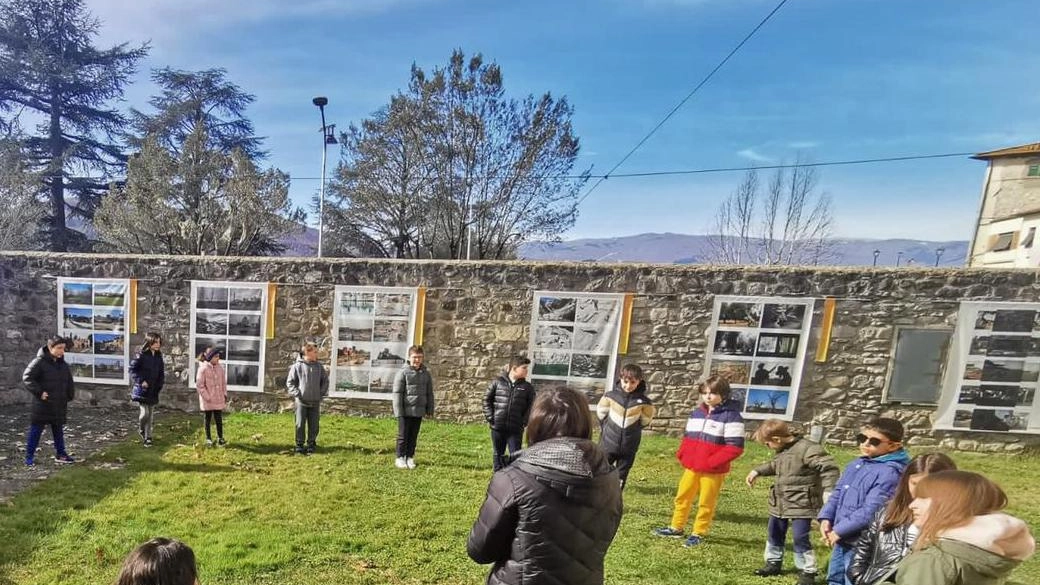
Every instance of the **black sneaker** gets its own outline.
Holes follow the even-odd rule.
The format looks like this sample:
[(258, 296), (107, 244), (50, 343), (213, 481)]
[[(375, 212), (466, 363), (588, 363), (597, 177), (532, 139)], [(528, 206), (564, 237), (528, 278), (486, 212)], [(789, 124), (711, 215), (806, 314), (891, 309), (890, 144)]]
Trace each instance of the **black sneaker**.
[(146, 438), (145, 440), (144, 438), (143, 446), (147, 448), (153, 447), (153, 443), (151, 438)]
[(312, 443), (307, 445), (306, 449), (307, 453), (315, 453), (317, 449), (317, 448), (316, 444)]
[(296, 446), (293, 452), (299, 455), (307, 455), (308, 453), (307, 449), (305, 447), (301, 446)]
[(797, 585), (815, 585), (816, 581), (816, 573), (807, 573), (803, 571), (799, 573), (799, 576), (797, 581)]
[(66, 454), (55, 455), (55, 462), (59, 464), (70, 464), (75, 463), (75, 459), (70, 456)]
[(218, 438), (217, 444), (220, 446), (225, 446), (226, 444), (226, 442), (224, 438)]
[(685, 536), (684, 532), (682, 530), (678, 530), (671, 527), (661, 527), (663, 528), (658, 528), (652, 531), (653, 536), (675, 538), (681, 538)]
[(754, 574), (758, 576), (774, 576), (782, 574), (782, 561), (767, 561), (764, 566), (754, 571)]

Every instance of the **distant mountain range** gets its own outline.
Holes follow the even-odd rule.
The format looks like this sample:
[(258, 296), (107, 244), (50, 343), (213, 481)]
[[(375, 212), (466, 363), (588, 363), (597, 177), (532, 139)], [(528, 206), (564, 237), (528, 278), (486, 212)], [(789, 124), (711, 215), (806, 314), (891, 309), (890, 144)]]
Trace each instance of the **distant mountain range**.
[[(518, 255), (525, 260), (544, 260), (697, 264), (708, 262), (711, 256), (711, 236), (668, 233), (645, 233), (637, 235), (609, 238), (569, 240), (557, 243), (533, 242), (522, 245)], [(912, 264), (926, 266), (934, 266), (938, 249), (943, 250), (939, 260), (940, 266), (955, 267), (964, 265), (968, 247), (968, 241), (930, 241), (899, 239), (832, 239), (827, 242), (835, 258), (827, 264), (850, 266), (871, 266), (874, 261), (874, 251), (878, 250), (878, 266), (894, 266), (898, 260), (901, 265)]]

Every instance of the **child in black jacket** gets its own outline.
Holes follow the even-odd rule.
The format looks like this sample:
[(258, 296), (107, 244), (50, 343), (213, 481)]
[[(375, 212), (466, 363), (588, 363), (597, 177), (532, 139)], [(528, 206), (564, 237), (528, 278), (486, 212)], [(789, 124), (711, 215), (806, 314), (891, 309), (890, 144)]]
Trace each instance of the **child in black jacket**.
[[(528, 358), (521, 356), (515, 356), (509, 361), (508, 370), (490, 383), (485, 395), (483, 410), (484, 416), (490, 427), (493, 447), (493, 470), (498, 471), (507, 465), (510, 458), (520, 451), (523, 433), (528, 421), (535, 396), (535, 389), (526, 379), (530, 362)], [(504, 454), (508, 446), (508, 457)]]
[(646, 385), (641, 367), (634, 364), (627, 364), (622, 368), (620, 379), (614, 389), (603, 396), (597, 405), (597, 415), (601, 425), (600, 445), (607, 455), (609, 463), (618, 469), (620, 482), (623, 490), (641, 441), (642, 430), (650, 424), (654, 415), (654, 407), (651, 401), (646, 395)]

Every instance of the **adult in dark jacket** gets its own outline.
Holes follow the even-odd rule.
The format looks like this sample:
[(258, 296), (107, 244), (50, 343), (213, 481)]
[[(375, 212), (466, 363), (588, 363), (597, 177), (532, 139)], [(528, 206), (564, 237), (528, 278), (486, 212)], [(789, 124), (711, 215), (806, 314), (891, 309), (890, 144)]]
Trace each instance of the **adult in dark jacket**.
[(423, 416), (432, 416), (434, 412), (434, 399), (432, 378), (423, 363), (424, 357), (423, 347), (414, 344), (408, 351), (409, 363), (398, 372), (393, 383), (392, 407), (394, 416), (398, 418), (398, 433), (395, 466), (402, 469), (414, 469), (416, 465), (414, 458), (417, 440)]
[(924, 453), (912, 459), (901, 477), (893, 497), (884, 508), (879, 509), (855, 545), (852, 558), (847, 571), (847, 576), (852, 585), (873, 585), (880, 582), (910, 552), (916, 539), (917, 529), (913, 525), (913, 514), (909, 504), (915, 499), (917, 484), (930, 473), (956, 469), (956, 464), (943, 453)]
[(35, 462), (35, 454), (45, 425), (50, 425), (55, 447), (55, 461), (59, 463), (73, 463), (74, 459), (67, 454), (64, 439), (63, 428), (66, 421), (68, 402), (74, 398), (75, 391), (72, 373), (64, 360), (65, 340), (59, 337), (52, 337), (38, 351), (36, 356), (29, 364), (22, 375), (25, 388), (34, 396), (29, 427), (25, 464), (31, 467)]
[(478, 563), (494, 563), (486, 583), (493, 585), (599, 585), (604, 582), (604, 558), (620, 524), (622, 514), (621, 491), (616, 471), (608, 463), (602, 450), (592, 441), (592, 420), (587, 400), (581, 394), (566, 388), (553, 388), (540, 392), (533, 407), (527, 431), (528, 445), (506, 468), (495, 473), (488, 488), (487, 496), (468, 538), (467, 549), (469, 556)]
[[(508, 364), (507, 371), (495, 379), (490, 383), (484, 398), (483, 408), (484, 416), (490, 427), (493, 447), (493, 469), (498, 471), (508, 464), (508, 460), (520, 451), (523, 432), (527, 424), (535, 397), (535, 389), (526, 379), (530, 362), (528, 358), (515, 355)], [(509, 452), (508, 459), (505, 454), (507, 447)]]
[(145, 446), (149, 448), (152, 444), (152, 433), (154, 418), (154, 408), (158, 403), (159, 394), (164, 385), (165, 372), (163, 355), (160, 350), (162, 342), (161, 336), (155, 332), (150, 332), (145, 335), (145, 340), (140, 350), (130, 362), (129, 370), (133, 383), (131, 399), (139, 404), (139, 433)]

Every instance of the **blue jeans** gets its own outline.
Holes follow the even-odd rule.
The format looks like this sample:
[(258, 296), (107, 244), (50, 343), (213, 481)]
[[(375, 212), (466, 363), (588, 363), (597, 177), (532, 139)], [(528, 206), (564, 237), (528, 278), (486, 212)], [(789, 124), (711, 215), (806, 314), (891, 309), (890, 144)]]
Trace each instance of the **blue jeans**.
[(817, 567), (815, 555), (811, 543), (811, 519), (807, 518), (786, 519), (770, 516), (768, 522), (768, 536), (764, 559), (768, 562), (782, 562), (784, 554), (786, 537), (789, 526), (792, 530), (795, 565), (798, 570), (811, 574), (817, 574)]
[(840, 542), (833, 547), (828, 569), (827, 580), (827, 585), (852, 585), (846, 574), (848, 566), (852, 561), (854, 554), (854, 547), (849, 545), (845, 545)]
[[(33, 462), (35, 458), (35, 454), (44, 429), (44, 424), (31, 424), (28, 432), (26, 449), (26, 462)], [(65, 448), (63, 432), (63, 425), (55, 423), (50, 423), (56, 453), (57, 457), (67, 455)]]

